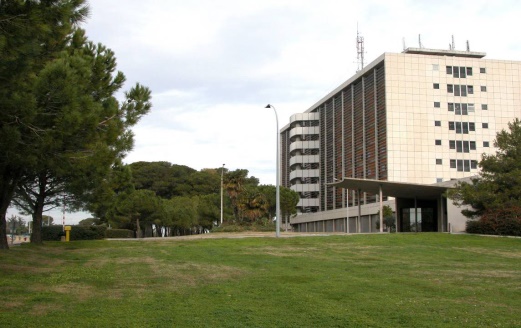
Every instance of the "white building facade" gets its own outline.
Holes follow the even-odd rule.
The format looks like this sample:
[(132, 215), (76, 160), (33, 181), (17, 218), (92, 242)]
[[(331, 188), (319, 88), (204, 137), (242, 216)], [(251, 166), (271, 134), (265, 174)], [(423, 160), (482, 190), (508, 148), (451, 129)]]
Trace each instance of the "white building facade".
[[(429, 185), (469, 177), (479, 173), (478, 163), (483, 154), (495, 154), (494, 141), (497, 133), (521, 114), (521, 62), (484, 59), (485, 54), (480, 52), (435, 50), (410, 48), (401, 53), (385, 53), (323, 98), (303, 113), (293, 115), (288, 125), (281, 129), (281, 184), (300, 193), (301, 199), (298, 206), (298, 215), (290, 220), (295, 231), (328, 231), (367, 232), (376, 230), (380, 198), (378, 194), (336, 187), (330, 184), (349, 178)], [(383, 195), (382, 201), (394, 209), (398, 220), (398, 231), (460, 231), (465, 229), (463, 218), (451, 214), (451, 203), (441, 199), (416, 199), (413, 193), (397, 202), (391, 195)]]

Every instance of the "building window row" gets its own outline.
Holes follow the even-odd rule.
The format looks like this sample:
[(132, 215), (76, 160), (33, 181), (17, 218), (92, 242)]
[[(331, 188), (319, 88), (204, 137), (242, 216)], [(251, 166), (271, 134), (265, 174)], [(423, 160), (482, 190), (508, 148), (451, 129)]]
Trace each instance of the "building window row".
[(478, 163), (476, 160), (459, 160), (451, 159), (450, 162), (450, 168), (454, 168), (458, 170), (456, 171), (463, 172), (470, 172), (471, 169), (477, 169)]
[(455, 112), (456, 115), (468, 115), (469, 112), (474, 112), (475, 110), (475, 105), (472, 103), (448, 103), (448, 111)]
[(447, 92), (449, 93), (453, 93), (455, 97), (456, 96), (466, 96), (469, 94), (473, 94), (473, 86), (471, 85), (466, 85), (448, 84), (447, 87)]
[(473, 122), (459, 122), (449, 121), (448, 124), (449, 130), (454, 131), (458, 134), (468, 134), (470, 130), (471, 132), (475, 131), (475, 123)]
[[(459, 152), (462, 152), (467, 153), (471, 150), (476, 150), (476, 142), (474, 141), (465, 141), (449, 140), (449, 148), (452, 149), (456, 149), (458, 153)], [(486, 148), (490, 147), (490, 142), (488, 141), (483, 141), (483, 147)], [(435, 145), (442, 145), (442, 140), (440, 139), (436, 139), (435, 141)]]
[(465, 78), (468, 76), (472, 76), (472, 67), (466, 67), (450, 66), (446, 66), (446, 73), (449, 74), (453, 75), (453, 77), (458, 78)]
[(457, 152), (462, 153), (469, 153), (471, 149), (472, 150), (476, 150), (476, 142), (474, 141), (469, 141), (453, 140), (449, 140), (449, 148), (452, 149), (456, 149)]
[[(449, 102), (447, 105), (448, 111), (453, 112), (457, 115), (468, 115), (469, 112), (475, 112), (475, 104), (473, 103), (456, 103)], [(440, 102), (434, 102), (434, 108), (438, 108), (442, 107)], [(482, 110), (488, 110), (488, 104), (482, 104), (481, 107)]]

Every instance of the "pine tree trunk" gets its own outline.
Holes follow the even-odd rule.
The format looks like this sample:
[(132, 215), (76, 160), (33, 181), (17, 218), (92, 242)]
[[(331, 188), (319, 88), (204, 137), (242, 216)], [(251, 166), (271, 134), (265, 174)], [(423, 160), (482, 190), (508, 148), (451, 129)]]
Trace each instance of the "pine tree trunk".
[(32, 215), (33, 219), (33, 231), (31, 237), (31, 243), (40, 245), (43, 243), (42, 232), (42, 223), (43, 211), (46, 197), (47, 179), (46, 175), (42, 174), (39, 179), (39, 192), (35, 203), (33, 207), (33, 211)]
[(0, 249), (9, 249), (9, 247), (7, 239), (7, 224), (6, 217), (7, 205), (5, 208), (6, 208), (4, 211), (4, 206), (2, 204), (2, 208), (0, 214)]

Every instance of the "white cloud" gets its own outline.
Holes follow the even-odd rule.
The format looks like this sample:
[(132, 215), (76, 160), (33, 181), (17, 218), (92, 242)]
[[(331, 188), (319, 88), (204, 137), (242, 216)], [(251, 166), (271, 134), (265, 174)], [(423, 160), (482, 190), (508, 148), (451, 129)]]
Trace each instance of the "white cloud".
[(309, 0), (261, 1), (228, 0), (220, 1), (199, 0), (195, 1), (149, 1), (146, 6), (137, 0), (115, 1), (91, 0), (92, 17), (85, 27), (90, 38), (104, 43), (115, 50), (122, 71), (126, 73), (130, 84), (138, 80), (153, 89), (153, 111), (135, 127), (136, 147), (126, 160), (164, 160), (196, 168), (217, 167), (227, 161), (231, 167), (248, 169), (264, 183), (273, 183), (275, 171), (268, 168), (274, 165), (274, 115), (263, 109), (266, 103), (273, 103), (279, 112), (280, 127), (287, 124), (291, 114), (303, 111), (353, 74), (356, 69), (356, 40), (357, 24), (365, 40), (365, 64), (369, 63), (383, 52), (401, 52), (404, 40), (407, 46), (417, 47), (420, 34), (423, 47), (447, 49), (454, 34), (457, 49), (464, 50), (466, 40), (470, 41), (471, 50), (489, 52), (491, 58), (512, 59), (521, 57), (520, 43), (509, 37), (521, 5), (518, 1), (415, 1), (409, 0), (395, 1), (371, 0), (360, 2), (326, 0), (319, 2)]

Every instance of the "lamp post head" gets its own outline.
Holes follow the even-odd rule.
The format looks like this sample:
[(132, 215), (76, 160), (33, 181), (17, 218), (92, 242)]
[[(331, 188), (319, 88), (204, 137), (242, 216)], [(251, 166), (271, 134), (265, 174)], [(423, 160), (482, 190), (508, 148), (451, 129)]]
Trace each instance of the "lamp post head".
[(268, 104), (264, 107), (267, 108), (271, 108), (273, 107), (269, 104)]

